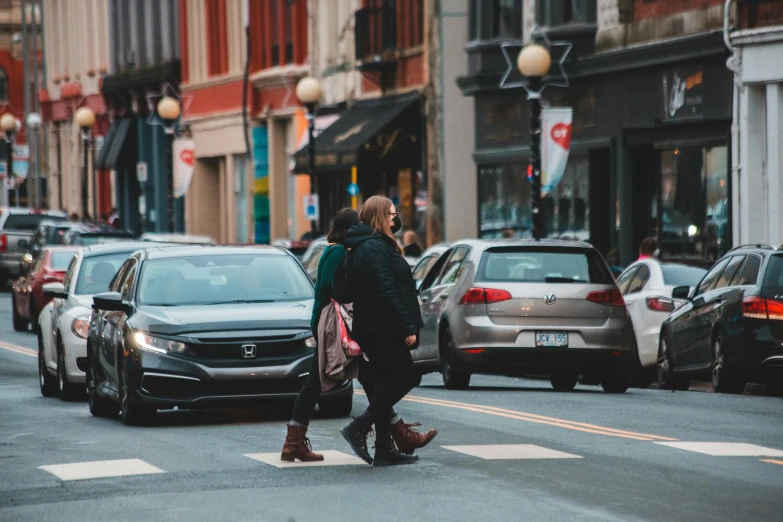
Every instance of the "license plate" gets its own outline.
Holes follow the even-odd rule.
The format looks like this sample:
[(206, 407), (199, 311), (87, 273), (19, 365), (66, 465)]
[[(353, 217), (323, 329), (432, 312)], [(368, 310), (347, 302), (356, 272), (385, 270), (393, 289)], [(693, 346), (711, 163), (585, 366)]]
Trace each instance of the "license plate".
[(568, 347), (568, 334), (560, 332), (536, 332), (536, 347)]

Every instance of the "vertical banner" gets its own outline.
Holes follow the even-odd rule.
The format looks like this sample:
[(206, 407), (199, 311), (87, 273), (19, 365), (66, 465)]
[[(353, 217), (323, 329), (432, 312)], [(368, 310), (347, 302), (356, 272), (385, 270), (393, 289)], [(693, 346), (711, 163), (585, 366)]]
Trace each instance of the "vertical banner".
[(559, 107), (543, 109), (542, 115), (542, 195), (546, 195), (554, 191), (562, 178), (566, 168), (570, 147), (572, 123), (572, 108)]
[(269, 244), (271, 232), (270, 221), (269, 182), (268, 143), (268, 131), (266, 127), (252, 127), (254, 188), (254, 244)]
[(183, 197), (187, 191), (192, 179), (195, 158), (194, 151), (194, 144), (193, 140), (187, 139), (176, 139), (173, 145), (173, 156), (174, 194), (175, 198)]

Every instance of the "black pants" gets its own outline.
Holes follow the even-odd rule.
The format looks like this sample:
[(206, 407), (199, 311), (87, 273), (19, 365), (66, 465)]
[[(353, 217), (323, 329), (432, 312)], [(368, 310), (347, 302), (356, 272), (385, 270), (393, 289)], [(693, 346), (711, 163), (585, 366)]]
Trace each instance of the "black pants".
[[(318, 356), (316, 352), (312, 359), (311, 368), (305, 383), (296, 400), (293, 411), (292, 420), (302, 425), (308, 425), (317, 402), (322, 392), (321, 387)], [(370, 365), (363, 357), (359, 357), (359, 372), (358, 379), (364, 389), (369, 401), (371, 401), (374, 394), (374, 380), (372, 370)], [(393, 409), (390, 415), (394, 415)]]
[(375, 389), (367, 411), (372, 414), (376, 432), (379, 439), (388, 436), (390, 429), (390, 421), (393, 410), (393, 406), (412, 390), (415, 380), (415, 371), (410, 351), (402, 339), (377, 338), (361, 346), (368, 346), (367, 354), (370, 360)]

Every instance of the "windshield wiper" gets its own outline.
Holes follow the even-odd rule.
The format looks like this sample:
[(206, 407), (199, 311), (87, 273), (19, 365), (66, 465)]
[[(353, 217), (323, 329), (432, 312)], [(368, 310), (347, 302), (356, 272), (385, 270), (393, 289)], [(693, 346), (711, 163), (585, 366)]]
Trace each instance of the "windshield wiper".
[(194, 305), (212, 305), (233, 304), (247, 304), (268, 303), (272, 303), (277, 302), (274, 300), (233, 300), (229, 301), (222, 301), (203, 303), (197, 303)]
[(565, 277), (561, 277), (547, 276), (545, 278), (545, 282), (550, 283), (585, 283), (587, 281), (570, 278)]

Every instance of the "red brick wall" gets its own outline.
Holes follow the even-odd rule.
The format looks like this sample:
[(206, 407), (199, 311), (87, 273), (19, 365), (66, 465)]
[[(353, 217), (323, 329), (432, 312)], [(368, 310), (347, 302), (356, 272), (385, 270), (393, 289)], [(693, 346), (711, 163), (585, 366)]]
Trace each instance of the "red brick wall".
[(783, 25), (783, 1), (778, 0), (777, 2), (768, 3), (752, 4), (740, 6), (739, 15), (741, 28), (746, 29), (771, 26), (776, 25)]
[(187, 109), (186, 118), (241, 109), (242, 91), (242, 79), (230, 82), (186, 91), (186, 95), (192, 96), (191, 102)]
[[(7, 79), (7, 91), (9, 98), (8, 100), (0, 100), (0, 114), (7, 112), (13, 112), (21, 121), (24, 117), (24, 100), (23, 61), (14, 59), (9, 49), (0, 49), (0, 66), (5, 71)], [(24, 142), (24, 134), (23, 130), (21, 134), (18, 138), (20, 142)]]
[(717, 5), (725, 5), (725, 0), (634, 0), (634, 21), (638, 21), (646, 19), (659, 18), (678, 13), (710, 7)]

